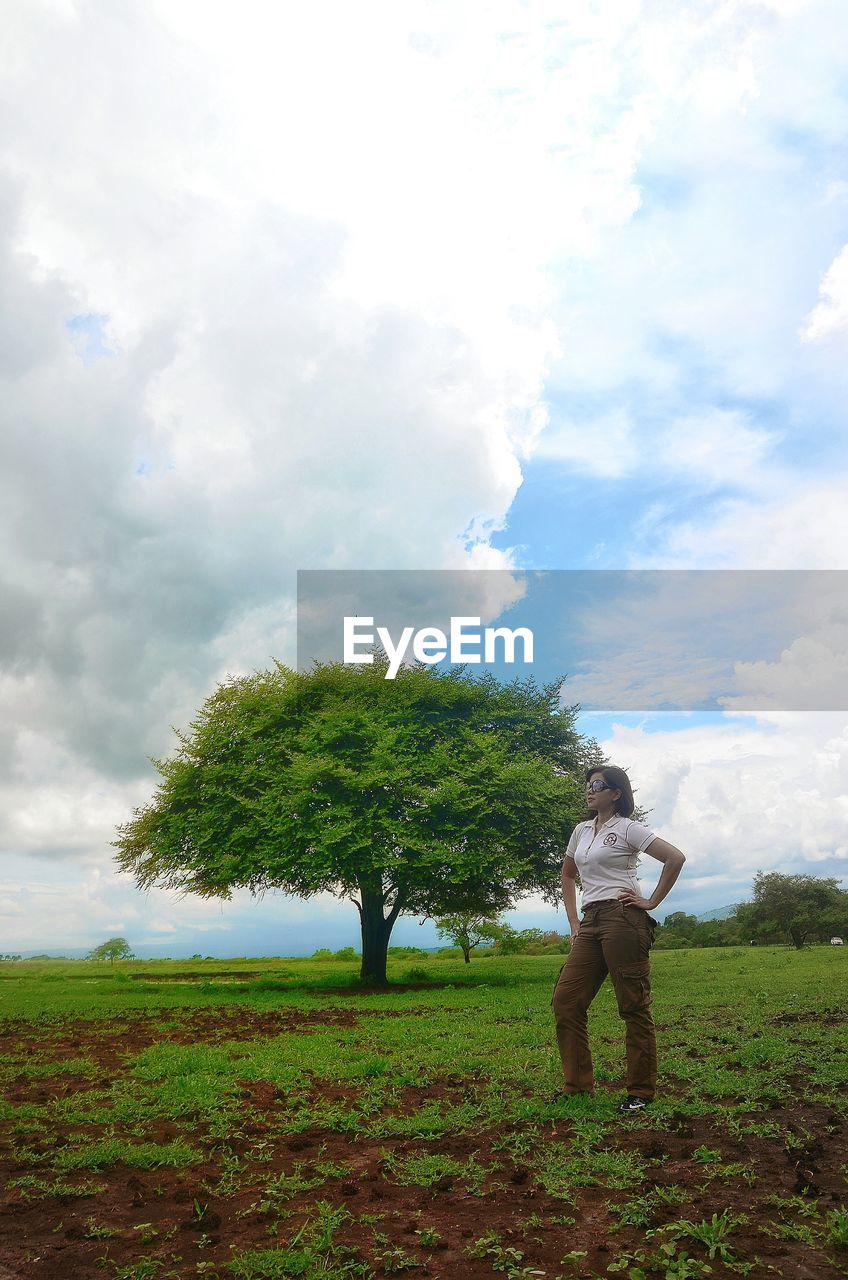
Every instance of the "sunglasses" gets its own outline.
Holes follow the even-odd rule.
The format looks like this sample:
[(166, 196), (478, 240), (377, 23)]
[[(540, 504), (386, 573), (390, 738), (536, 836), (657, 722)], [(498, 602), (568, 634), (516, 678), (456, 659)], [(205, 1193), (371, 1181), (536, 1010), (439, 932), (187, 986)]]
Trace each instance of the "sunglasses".
[(595, 780), (586, 784), (586, 791), (589, 792), (599, 793), (605, 790), (611, 790), (615, 789), (604, 782)]

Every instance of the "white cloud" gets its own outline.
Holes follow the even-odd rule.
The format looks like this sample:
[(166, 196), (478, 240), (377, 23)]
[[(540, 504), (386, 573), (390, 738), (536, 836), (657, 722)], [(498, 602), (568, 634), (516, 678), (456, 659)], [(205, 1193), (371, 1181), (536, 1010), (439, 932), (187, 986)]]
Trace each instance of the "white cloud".
[(691, 485), (705, 487), (728, 485), (755, 492), (760, 488), (760, 468), (768, 461), (781, 436), (754, 424), (748, 412), (711, 407), (697, 414), (682, 413), (667, 425), (658, 426), (646, 448), (646, 432), (628, 408), (620, 407), (601, 413), (588, 411), (584, 419), (572, 420), (556, 414), (556, 420), (540, 437), (532, 453), (535, 459), (569, 464), (573, 469), (588, 476), (609, 479), (625, 478), (636, 472), (658, 472)]
[(848, 326), (848, 245), (846, 245), (833, 261), (822, 279), (819, 292), (821, 300), (807, 318), (801, 332), (802, 340), (806, 342), (817, 342)]
[[(186, 724), (201, 698), (223, 674), (294, 657), (293, 572), (299, 566), (505, 567), (510, 559), (489, 544), (521, 482), (520, 459), (544, 429), (543, 379), (559, 338), (549, 314), (548, 257), (558, 243), (590, 246), (604, 228), (625, 222), (634, 208), (633, 163), (649, 121), (616, 68), (628, 36), (586, 9), (540, 35), (529, 16), (508, 6), (485, 15), (380, 4), (366, 16), (341, 3), (296, 11), (255, 3), (236, 19), (227, 5), (158, 5), (129, 11), (95, 1), (65, 6), (12, 5), (10, 74), (2, 92), (15, 129), (7, 139), (3, 250), (4, 546), (1, 702), (10, 775), (2, 793), (6, 848), (108, 859), (107, 833), (151, 755), (169, 749), (171, 724)], [(64, 323), (77, 314), (105, 315), (114, 359), (83, 365)], [(552, 38), (569, 64), (567, 76), (547, 73)], [(627, 28), (639, 13), (635, 4), (619, 15)], [(39, 770), (38, 751), (56, 772)]]
[[(841, 409), (848, 395), (847, 366), (839, 343), (800, 341), (799, 326), (814, 302), (825, 265), (844, 241), (846, 185), (834, 179), (844, 142), (844, 52), (831, 41), (841, 7), (818, 0), (805, 5), (694, 5), (664, 13), (662, 30), (643, 12), (627, 67), (650, 68), (649, 123), (634, 154), (634, 179), (641, 205), (626, 223), (599, 236), (599, 252), (557, 262), (558, 284), (553, 308), (561, 335), (548, 383), (551, 427), (540, 439), (538, 457), (605, 478), (631, 478), (626, 497), (638, 505), (640, 487), (683, 484), (685, 497), (648, 511), (632, 553), (632, 563), (741, 566), (836, 563), (831, 506), (809, 503), (796, 548), (788, 526), (771, 538), (782, 508), (804, 491), (844, 485), (847, 470)], [(814, 313), (807, 337), (832, 331), (841, 313), (842, 254), (824, 278), (828, 297)], [(694, 495), (726, 487), (739, 503), (702, 504)], [(769, 511), (768, 528), (748, 538), (745, 515)], [(626, 427), (610, 435), (610, 423)], [(813, 560), (802, 559), (812, 543)]]
[[(650, 809), (647, 821), (658, 833), (682, 849), (688, 858), (681, 882), (662, 911), (673, 910), (682, 895), (693, 901), (691, 886), (698, 884), (708, 906), (722, 905), (717, 900), (727, 888), (727, 902), (743, 899), (757, 870), (775, 870), (790, 874), (848, 877), (848, 723), (844, 714), (784, 713), (756, 719), (732, 718), (710, 725), (654, 732), (619, 725), (602, 745), (610, 760), (626, 767), (638, 791), (637, 802)], [(646, 860), (644, 875), (647, 883), (655, 868)]]
[(737, 664), (736, 672), (738, 693), (724, 701), (730, 710), (738, 705), (757, 710), (782, 710), (803, 708), (826, 709), (839, 704), (840, 693), (848, 688), (848, 626), (844, 621), (816, 628), (794, 640), (775, 661), (762, 660)]
[[(0, 206), (0, 372), (4, 422), (0, 572), (0, 840), (56, 930), (81, 938), (117, 919), (140, 921), (110, 875), (110, 830), (153, 785), (145, 757), (171, 747), (170, 724), (182, 725), (221, 676), (294, 656), (293, 576), (296, 567), (508, 568), (511, 557), (490, 544), (516, 496), (527, 455), (614, 480), (646, 466), (699, 471), (712, 485), (751, 471), (749, 498), (672, 531), (661, 552), (669, 563), (841, 563), (847, 541), (837, 479), (795, 494), (771, 461), (781, 433), (740, 410), (689, 405), (693, 364), (720, 392), (832, 405), (842, 382), (823, 345), (796, 339), (822, 273), (822, 245), (844, 218), (845, 192), (832, 182), (805, 202), (803, 161), (773, 139), (792, 122), (823, 145), (838, 141), (838, 7), (824, 2), (643, 7), (635, 1), (567, 6), (311, 5), (184, 3), (121, 7), (102, 0), (19, 0), (8, 7), (8, 64), (0, 104), (8, 121)], [(65, 322), (88, 314), (107, 317), (106, 337), (117, 358), (84, 364)], [(826, 275), (810, 335), (834, 330), (839, 281)], [(39, 883), (25, 854), (52, 858), (56, 888)], [(159, 918), (214, 927), (186, 902)], [(61, 859), (80, 871), (60, 881)]]
[(620, 409), (599, 415), (591, 415), (582, 421), (557, 421), (556, 425), (543, 433), (534, 452), (538, 459), (568, 463), (578, 471), (588, 475), (606, 478), (620, 478), (632, 471), (639, 457), (639, 446), (633, 423), (626, 411)]
[(802, 483), (790, 475), (758, 487), (757, 499), (747, 496), (724, 501), (711, 508), (657, 531), (653, 551), (639, 554), (640, 567), (660, 568), (819, 569), (841, 570), (848, 568), (848, 508), (845, 501), (846, 482), (842, 476), (821, 478)]
[(178, 931), (177, 926), (172, 921), (155, 918), (148, 922), (148, 928), (150, 932), (160, 938), (165, 935), (175, 935)]
[(716, 408), (702, 414), (682, 417), (660, 432), (657, 444), (657, 462), (669, 474), (695, 483), (743, 485), (747, 488), (756, 486), (756, 471), (766, 460), (775, 443), (775, 434), (751, 425), (750, 415), (737, 410), (724, 410)]

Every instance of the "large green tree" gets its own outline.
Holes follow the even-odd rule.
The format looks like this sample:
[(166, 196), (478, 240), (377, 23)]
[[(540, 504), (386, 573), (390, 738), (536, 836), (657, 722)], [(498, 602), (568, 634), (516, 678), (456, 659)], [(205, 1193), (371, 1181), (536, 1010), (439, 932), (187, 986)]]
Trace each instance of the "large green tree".
[(395, 680), (385, 680), (385, 665), (318, 664), (306, 674), (282, 666), (222, 684), (206, 702), (171, 758), (154, 761), (162, 779), (152, 802), (118, 830), (118, 861), (143, 889), (154, 885), (223, 898), (240, 886), (257, 893), (275, 889), (306, 898), (325, 891), (355, 902), (361, 925), (363, 982), (386, 983), (386, 951), (392, 928), (401, 913), (438, 917), (461, 911), (494, 916), (527, 892), (541, 892), (555, 898), (564, 844), (583, 807), (581, 765), (590, 747), (574, 730), (575, 709), (560, 706), (559, 685), (539, 687), (531, 680), (502, 685), (491, 674), (475, 680), (462, 670), (420, 666), (402, 669)]
[(751, 902), (742, 904), (736, 909), (736, 919), (744, 931), (765, 940), (786, 935), (798, 950), (810, 939), (823, 940), (833, 933), (844, 931), (848, 922), (848, 892), (841, 890), (837, 879), (802, 875), (786, 875), (775, 872), (758, 872), (753, 883), (753, 897)]

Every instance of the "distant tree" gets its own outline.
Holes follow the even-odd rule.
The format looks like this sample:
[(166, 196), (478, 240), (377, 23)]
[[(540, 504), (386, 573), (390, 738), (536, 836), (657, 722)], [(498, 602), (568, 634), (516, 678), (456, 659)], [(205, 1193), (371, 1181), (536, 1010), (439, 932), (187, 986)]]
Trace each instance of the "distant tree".
[(402, 668), (395, 680), (385, 680), (385, 662), (369, 665), (319, 664), (303, 675), (282, 667), (229, 681), (207, 700), (172, 758), (155, 762), (162, 779), (153, 801), (118, 830), (118, 861), (142, 889), (158, 885), (208, 897), (228, 897), (240, 886), (258, 894), (275, 889), (306, 898), (324, 891), (353, 902), (359, 914), (362, 943), (361, 979), (384, 986), (388, 944), (393, 926), (401, 913), (439, 918), (461, 912), (495, 915), (531, 891), (557, 898), (563, 847), (583, 808), (581, 765), (590, 748), (574, 729), (575, 708), (562, 706), (559, 683), (539, 687), (531, 680), (502, 685), (490, 674), (476, 680), (461, 670), (422, 666)]
[(690, 933), (697, 927), (698, 923), (697, 917), (680, 911), (668, 915), (663, 922), (663, 927), (680, 932)]
[(545, 931), (542, 937), (542, 948), (544, 953), (555, 953), (564, 954), (570, 951), (570, 936), (561, 933), (557, 931)]
[(100, 961), (109, 960), (113, 965), (115, 960), (130, 959), (134, 958), (129, 944), (124, 937), (114, 937), (101, 944), (88, 953), (87, 959)]
[(657, 932), (655, 945), (659, 949), (678, 949), (694, 945), (698, 926), (697, 917), (678, 911), (669, 914), (663, 922)]
[(751, 937), (768, 941), (784, 936), (799, 950), (811, 939), (821, 940), (848, 926), (848, 892), (841, 890), (837, 879), (800, 875), (758, 872), (754, 879), (752, 900), (737, 907), (735, 917), (741, 932)]
[(540, 953), (543, 948), (543, 931), (538, 928), (528, 928), (518, 931), (508, 925), (501, 926), (497, 943), (498, 951), (502, 954), (525, 954)]
[(726, 920), (713, 920), (698, 922), (692, 938), (693, 945), (697, 947), (715, 947), (737, 945), (743, 940), (739, 923), (736, 918), (732, 917)]
[(464, 913), (456, 913), (439, 919), (435, 922), (437, 935), (448, 939), (461, 949), (466, 964), (470, 963), (471, 951), (483, 941), (496, 941), (501, 933), (496, 920), (489, 917)]

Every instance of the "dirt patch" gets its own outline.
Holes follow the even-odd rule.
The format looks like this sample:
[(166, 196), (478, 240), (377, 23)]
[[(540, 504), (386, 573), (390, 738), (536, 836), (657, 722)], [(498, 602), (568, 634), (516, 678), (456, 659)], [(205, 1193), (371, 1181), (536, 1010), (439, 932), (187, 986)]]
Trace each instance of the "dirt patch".
[(358, 997), (389, 996), (414, 991), (453, 989), (461, 985), (465, 990), (475, 984), (463, 984), (435, 981), (422, 981), (413, 983), (393, 982), (387, 986), (363, 986), (357, 983), (356, 986), (338, 986), (315, 988), (312, 993), (317, 996), (341, 996), (354, 999)]
[(229, 971), (219, 970), (214, 972), (186, 971), (176, 971), (165, 973), (130, 973), (126, 975), (129, 979), (146, 983), (161, 983), (195, 981), (199, 983), (207, 982), (213, 983), (219, 980), (235, 980), (245, 985), (268, 979), (284, 981), (286, 976), (262, 973), (250, 974), (241, 969)]
[[(401, 1256), (416, 1257), (427, 1276), (479, 1280), (494, 1275), (493, 1264), (505, 1257), (552, 1277), (562, 1273), (562, 1257), (575, 1250), (584, 1255), (575, 1274), (602, 1275), (617, 1253), (644, 1245), (644, 1231), (611, 1231), (617, 1222), (609, 1204), (626, 1198), (600, 1187), (579, 1188), (568, 1201), (550, 1196), (540, 1187), (527, 1165), (491, 1148), (497, 1132), (453, 1137), (428, 1146), (461, 1163), (471, 1159), (492, 1169), (478, 1189), (470, 1189), (462, 1176), (444, 1176), (429, 1187), (399, 1184), (386, 1169), (386, 1143), (316, 1129), (276, 1142), (262, 1178), (223, 1197), (210, 1191), (221, 1173), (212, 1161), (187, 1171), (142, 1172), (118, 1166), (96, 1176), (107, 1188), (97, 1196), (28, 1204), (11, 1192), (0, 1205), (0, 1231), (6, 1240), (1, 1257), (30, 1280), (92, 1280), (103, 1277), (103, 1257), (117, 1267), (142, 1256), (160, 1259), (176, 1276), (195, 1276), (198, 1260), (224, 1267), (233, 1247), (262, 1249), (291, 1236), (308, 1218), (321, 1197), (352, 1215), (338, 1229), (336, 1239), (370, 1261), (378, 1274), (388, 1274)], [(738, 1192), (727, 1186), (719, 1196), (703, 1189), (704, 1167), (692, 1158), (692, 1140), (631, 1130), (619, 1137), (618, 1148), (639, 1153), (650, 1162), (640, 1192), (671, 1186), (686, 1188), (684, 1202), (659, 1207), (650, 1218), (653, 1227), (683, 1216), (696, 1220), (724, 1207), (739, 1209)], [(815, 1280), (840, 1274), (831, 1264), (811, 1261), (809, 1249), (799, 1242), (770, 1239), (757, 1230), (768, 1214), (757, 1214), (746, 1195), (749, 1223), (736, 1228), (732, 1244), (740, 1256), (762, 1258), (749, 1274), (754, 1277), (774, 1276), (775, 1265), (784, 1276)], [(320, 1160), (346, 1166), (345, 1176), (263, 1207), (263, 1189), (281, 1174), (293, 1178), (320, 1154)], [(732, 1154), (772, 1158), (777, 1183), (787, 1195), (795, 1193), (795, 1167), (760, 1141), (742, 1145)], [(392, 1142), (391, 1155), (397, 1163), (421, 1152), (420, 1142)], [(695, 1140), (715, 1141), (715, 1131), (705, 1122), (698, 1124)], [(120, 1233), (105, 1240), (87, 1238), (103, 1223)], [(827, 1183), (821, 1152), (817, 1157), (817, 1178)], [(469, 1256), (469, 1248), (482, 1239), (477, 1251), (490, 1250), (484, 1258)], [(816, 1191), (830, 1204), (833, 1194), (821, 1185)], [(281, 1209), (289, 1215), (276, 1227)], [(555, 1220), (573, 1216), (574, 1224)]]
[[(546, 1189), (536, 1158), (542, 1145), (574, 1140), (574, 1122), (566, 1113), (535, 1131), (506, 1123), (429, 1140), (385, 1138), (315, 1126), (287, 1133), (279, 1120), (286, 1094), (268, 1080), (241, 1079), (240, 1131), (226, 1137), (195, 1124), (188, 1130), (177, 1121), (156, 1121), (131, 1140), (167, 1143), (183, 1138), (203, 1154), (199, 1162), (184, 1168), (139, 1169), (123, 1164), (67, 1173), (63, 1194), (28, 1199), (24, 1189), (8, 1187), (0, 1194), (0, 1264), (17, 1280), (100, 1280), (145, 1258), (161, 1265), (154, 1273), (182, 1278), (226, 1274), (232, 1251), (281, 1246), (314, 1216), (320, 1200), (339, 1216), (334, 1241), (369, 1262), (377, 1277), (401, 1272), (415, 1259), (418, 1273), (434, 1280), (490, 1280), (511, 1265), (554, 1276), (603, 1276), (616, 1256), (645, 1248), (648, 1229), (683, 1219), (697, 1222), (723, 1212), (748, 1218), (733, 1229), (732, 1248), (751, 1265), (750, 1280), (836, 1280), (842, 1269), (802, 1240), (787, 1238), (780, 1209), (769, 1197), (810, 1206), (819, 1221), (844, 1201), (845, 1120), (828, 1108), (798, 1098), (748, 1118), (777, 1124), (780, 1135), (730, 1134), (722, 1117), (672, 1114), (668, 1128), (653, 1127), (650, 1112), (607, 1129), (602, 1150), (637, 1157), (643, 1172), (638, 1184), (621, 1191), (583, 1182), (558, 1197)], [(133, 1056), (153, 1043), (207, 1043), (350, 1025), (378, 1011), (341, 1009), (257, 1011), (229, 1008), (120, 1016), (105, 1023), (54, 1021), (36, 1034), (32, 1023), (5, 1024), (0, 1051), (58, 1063), (83, 1056), (97, 1064), (97, 1085), (130, 1073)], [(449, 1076), (400, 1090), (401, 1110), (412, 1113), (428, 1102), (473, 1099), (484, 1078), (478, 1074)], [(30, 1080), (23, 1074), (11, 1082), (8, 1100), (45, 1102), (94, 1083), (80, 1075)], [(57, 1175), (18, 1157), (11, 1132), (0, 1150), (0, 1166), (7, 1180), (37, 1174), (52, 1180)], [(351, 1109), (362, 1086), (316, 1081), (312, 1100)], [(38, 1155), (54, 1153), (82, 1130), (58, 1123), (25, 1144)], [(641, 1197), (647, 1222), (632, 1226), (614, 1209)], [(703, 1245), (684, 1239), (679, 1247), (706, 1261)], [(524, 1135), (523, 1155), (510, 1154), (509, 1140)], [(416, 1164), (422, 1156), (442, 1161), (441, 1167)], [(87, 1182), (96, 1185), (78, 1196), (70, 1192)]]
[(136, 1010), (115, 1016), (107, 1022), (56, 1018), (35, 1033), (32, 1021), (7, 1020), (0, 1023), (0, 1054), (13, 1054), (26, 1061), (34, 1057), (43, 1062), (46, 1054), (61, 1064), (69, 1058), (88, 1057), (104, 1068), (121, 1067), (128, 1057), (133, 1057), (153, 1044), (165, 1042), (182, 1044), (199, 1042), (216, 1044), (231, 1040), (271, 1037), (291, 1032), (308, 1034), (314, 1028), (357, 1026), (361, 1013), (344, 1008), (307, 1011), (288, 1009), (256, 1011), (244, 1006), (167, 1011), (154, 1014)]
[(835, 1008), (817, 1011), (811, 1010), (785, 1012), (777, 1015), (771, 1020), (774, 1025), (782, 1026), (809, 1023), (828, 1026), (843, 1025), (845, 1020), (844, 1011)]

